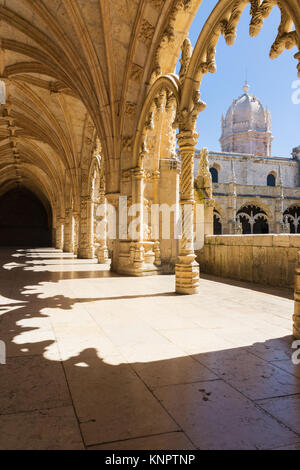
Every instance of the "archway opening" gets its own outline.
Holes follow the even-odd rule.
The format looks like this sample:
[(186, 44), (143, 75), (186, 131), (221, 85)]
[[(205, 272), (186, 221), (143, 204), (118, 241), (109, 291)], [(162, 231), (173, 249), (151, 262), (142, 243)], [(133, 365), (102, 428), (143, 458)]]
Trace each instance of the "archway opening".
[(269, 234), (269, 225), (266, 213), (260, 207), (253, 205), (248, 205), (250, 206), (245, 206), (240, 209), (237, 213), (237, 217), (239, 221), (242, 225), (243, 234)]
[(214, 211), (214, 235), (222, 235), (222, 224), (221, 217), (219, 213), (215, 208)]
[(300, 207), (298, 206), (293, 206), (289, 208), (284, 212), (284, 221), (288, 223), (290, 228), (290, 233), (300, 233)]
[[(210, 151), (262, 155), (268, 154), (285, 157), (289, 157), (292, 147), (296, 145), (295, 140), (295, 123), (297, 111), (291, 91), (292, 81), (297, 78), (296, 65), (294, 55), (297, 51), (297, 46), (282, 48), (283, 53), (277, 56), (273, 51), (272, 57), (277, 60), (268, 60), (268, 44), (274, 43), (278, 26), (283, 21), (280, 8), (275, 4), (264, 21), (260, 31), (254, 38), (249, 36), (249, 24), (252, 19), (250, 1), (248, 6), (241, 6), (242, 15), (238, 20), (232, 19), (229, 29), (236, 30), (232, 33), (231, 48), (226, 41), (222, 33), (215, 46), (215, 39), (219, 33), (207, 40), (209, 55), (202, 65), (204, 75), (201, 79), (200, 93), (202, 98), (207, 105), (206, 109), (199, 113), (197, 121), (197, 130), (199, 134), (198, 147), (207, 147)], [(263, 103), (266, 122), (269, 112), (272, 117), (271, 128), (266, 131), (263, 139), (259, 118), (255, 124), (251, 121), (250, 132), (247, 138), (243, 128), (246, 124), (246, 120), (241, 119), (241, 122), (232, 122), (233, 127), (228, 138), (231, 142), (227, 150), (225, 143), (223, 151), (220, 138), (223, 131), (218, 120), (223, 118), (225, 123), (226, 111), (231, 103), (237, 99), (245, 79), (249, 79), (250, 89), (248, 95)], [(202, 29), (215, 6), (224, 2), (212, 1), (214, 2), (202, 2), (194, 19), (189, 32), (189, 38), (193, 47), (197, 48), (197, 41), (201, 35)], [(260, 151), (257, 141), (267, 139), (269, 131), (273, 133), (274, 140), (271, 153), (271, 144), (265, 151)], [(238, 19), (239, 8), (237, 5), (231, 12), (234, 16), (235, 11)], [(273, 100), (279, 93), (282, 100)], [(280, 77), (280, 81), (273, 81), (274, 76)], [(209, 65), (213, 73), (206, 70)], [(180, 68), (180, 61), (178, 61), (177, 72)], [(282, 121), (282, 115), (289, 117)], [(218, 31), (218, 23), (214, 28)], [(214, 29), (211, 23), (210, 30)], [(296, 90), (296, 81), (294, 86)]]
[(10, 190), (0, 197), (0, 246), (38, 247), (42, 247), (51, 246), (51, 230), (52, 220), (50, 206), (48, 214), (45, 207), (39, 199), (31, 191), (24, 187), (19, 187)]

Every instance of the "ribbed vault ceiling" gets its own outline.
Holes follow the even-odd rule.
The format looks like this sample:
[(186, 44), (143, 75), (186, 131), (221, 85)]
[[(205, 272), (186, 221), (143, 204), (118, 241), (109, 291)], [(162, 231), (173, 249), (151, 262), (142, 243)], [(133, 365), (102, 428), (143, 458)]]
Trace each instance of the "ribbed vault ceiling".
[[(142, 107), (154, 77), (173, 72), (184, 39), (202, 0), (0, 0), (0, 79), (5, 80), (7, 91), (7, 104), (0, 107), (0, 194), (14, 185), (23, 184), (36, 193), (43, 193), (54, 206), (64, 204), (66, 191), (71, 194), (75, 204), (79, 207), (79, 196), (83, 172), (87, 173), (96, 138), (100, 139), (106, 166), (108, 192), (118, 192), (121, 170), (132, 167), (132, 153), (123, 151), (128, 142), (133, 144)], [(226, 9), (248, 1), (219, 0), (220, 20)], [(285, 0), (291, 12), (299, 9), (298, 0)], [(198, 50), (203, 46), (200, 39)]]
[[(139, 107), (147, 81), (155, 64), (155, 57), (161, 36), (168, 27), (170, 13), (174, 14), (179, 9), (186, 18), (179, 26), (189, 26), (193, 16), (201, 0), (108, 0), (0, 0), (0, 78), (5, 81), (7, 90), (7, 104), (0, 109), (0, 194), (20, 183), (39, 193), (44, 193), (53, 204), (58, 203), (59, 194), (64, 195), (67, 177), (70, 181), (74, 199), (78, 196), (75, 192), (81, 177), (80, 170), (87, 163), (96, 135), (100, 137), (104, 154), (107, 159), (108, 172), (113, 171), (120, 157), (122, 135), (133, 134)], [(170, 58), (170, 68), (174, 67), (185, 31), (181, 31), (176, 37), (174, 56)], [(137, 112), (129, 119), (124, 119), (124, 109), (129, 106)]]

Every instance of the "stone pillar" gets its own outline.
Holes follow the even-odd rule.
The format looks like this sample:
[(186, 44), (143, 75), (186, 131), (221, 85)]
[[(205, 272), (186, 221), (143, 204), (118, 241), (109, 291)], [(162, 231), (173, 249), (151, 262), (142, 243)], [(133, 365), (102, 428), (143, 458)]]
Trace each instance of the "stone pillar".
[(92, 197), (88, 197), (87, 200), (87, 248), (86, 252), (87, 256), (88, 259), (92, 259), (96, 257), (95, 250), (95, 202)]
[[(105, 196), (105, 191), (100, 189), (99, 196), (99, 204), (103, 205), (103, 214), (104, 232), (98, 236), (97, 231), (94, 227), (94, 222), (92, 227), (93, 235), (93, 239), (95, 240), (96, 248), (95, 253), (97, 257), (99, 264), (107, 264), (109, 259), (109, 255), (107, 245), (107, 200)], [(95, 218), (95, 202), (93, 202), (92, 207), (92, 213)]]
[(279, 170), (279, 183), (276, 188), (277, 190), (277, 195), (278, 193), (275, 203), (275, 210), (274, 227), (273, 229), (275, 233), (289, 233), (288, 226), (289, 225), (285, 223), (283, 215), (284, 213), (284, 197), (285, 199), (284, 192), (283, 181), (280, 167)]
[(294, 299), (294, 305), (293, 326), (293, 334), (295, 338), (300, 340), (300, 251), (298, 251), (297, 258), (297, 263), (295, 275)]
[(143, 244), (144, 234), (144, 209), (143, 205), (144, 183), (144, 170), (138, 167), (133, 170), (133, 199), (135, 203), (139, 208), (140, 223), (137, 231), (137, 235), (136, 240), (133, 240), (130, 247), (130, 257), (133, 264), (133, 270), (136, 275), (143, 271), (144, 261), (144, 248)]
[[(144, 203), (144, 184), (145, 174), (140, 161), (138, 166), (131, 170), (132, 200), (128, 201), (129, 207), (134, 206), (135, 211), (131, 213), (129, 209), (127, 222), (131, 228), (135, 230), (134, 233), (128, 233), (128, 238), (116, 240), (112, 264), (112, 269), (119, 273), (134, 276), (143, 276), (157, 274), (158, 268), (155, 264), (155, 254), (153, 250), (154, 242), (148, 239), (149, 235), (148, 222), (145, 217), (146, 209)], [(120, 219), (119, 224), (123, 225)]]
[[(287, 233), (286, 231), (286, 227), (284, 223), (283, 217), (284, 207), (284, 201), (283, 188), (280, 186), (278, 186), (279, 195), (276, 199), (275, 204), (274, 228), (273, 229), (275, 233)], [(272, 229), (270, 226), (270, 233), (272, 233)]]
[[(105, 221), (106, 233), (106, 244), (110, 259), (110, 266), (112, 271), (124, 274), (121, 266), (122, 264), (123, 247), (119, 235), (120, 226), (124, 221), (120, 221), (120, 193), (107, 193), (106, 187), (100, 189), (98, 203), (100, 207), (101, 198), (105, 197), (105, 203), (107, 208), (106, 215), (107, 220)], [(116, 218), (113, 225), (115, 224), (116, 232), (114, 233), (110, 232), (112, 228), (111, 223), (111, 217), (110, 211), (113, 211), (113, 207), (115, 212)], [(99, 229), (97, 228), (99, 213), (96, 212), (97, 217), (96, 222), (96, 227), (95, 231), (96, 235), (96, 252), (99, 245), (98, 246), (99, 233)], [(126, 251), (128, 254), (126, 261), (128, 265), (130, 241), (126, 239), (125, 241), (128, 249)], [(127, 206), (125, 203), (125, 212), (127, 215)], [(125, 221), (126, 224), (126, 231), (127, 229), (127, 221)]]
[(214, 233), (214, 200), (210, 199), (205, 199), (204, 202), (204, 235), (213, 235)]
[[(159, 115), (160, 119), (159, 124), (154, 131), (160, 128), (160, 138), (158, 139), (159, 145), (157, 149), (157, 159), (154, 160), (157, 165), (155, 169), (153, 185), (154, 189), (154, 204), (165, 204), (176, 209), (170, 214), (171, 220), (173, 216), (174, 221), (170, 220), (170, 238), (156, 241), (154, 246), (155, 258), (155, 264), (161, 267), (162, 272), (167, 273), (175, 273), (175, 266), (178, 254), (178, 241), (175, 236), (174, 222), (178, 219), (179, 205), (180, 163), (176, 154), (176, 129), (172, 126), (176, 117), (177, 103), (173, 94), (168, 93), (165, 95), (159, 94), (163, 99), (157, 101), (162, 103), (159, 107)], [(157, 174), (161, 174), (158, 181)], [(160, 216), (157, 217), (160, 226), (159, 220)]]
[(78, 254), (79, 239), (79, 228), (80, 216), (80, 212), (74, 211), (73, 212), (73, 230), (74, 248), (74, 253), (77, 254)]
[(55, 243), (56, 249), (63, 250), (64, 244), (64, 218), (60, 217), (61, 218), (57, 218), (56, 229), (56, 245)]
[(64, 235), (64, 240), (63, 251), (72, 253), (74, 249), (73, 238), (73, 224), (72, 209), (68, 208), (67, 208), (65, 212), (65, 216)]
[(175, 220), (177, 219), (179, 210), (179, 201), (180, 169), (181, 168), (180, 161), (174, 158), (160, 159), (160, 172), (159, 195), (159, 204), (166, 204), (175, 208), (176, 212), (171, 213), (171, 217), (173, 217), (173, 224), (171, 218), (170, 221), (171, 226), (170, 229), (170, 239), (162, 239), (160, 242), (162, 268), (164, 273), (174, 273), (178, 254), (178, 241), (175, 236)]
[(94, 259), (94, 222), (93, 209), (94, 205), (90, 196), (81, 196), (81, 207), (79, 229), (79, 239), (78, 254), (79, 258), (86, 259)]
[(192, 131), (183, 131), (178, 134), (178, 143), (181, 155), (181, 183), (180, 181), (181, 197), (180, 202), (182, 218), (182, 237), (179, 243), (179, 254), (175, 270), (176, 276), (176, 292), (182, 294), (194, 294), (199, 292), (199, 265), (195, 260), (196, 256), (194, 250), (194, 206), (195, 202), (194, 195), (194, 154), (198, 136), (196, 132)]
[(235, 182), (230, 182), (229, 185), (228, 211), (228, 219), (229, 234), (235, 234), (236, 232), (236, 227), (237, 201), (237, 195), (236, 186)]
[(209, 167), (209, 163), (208, 159), (209, 153), (207, 148), (203, 148), (200, 153), (198, 172), (197, 176), (195, 180), (195, 193), (197, 200), (197, 204), (201, 203), (203, 210), (203, 214), (204, 220), (197, 220), (195, 226), (195, 230), (197, 237), (198, 242), (206, 235), (213, 235), (213, 217), (214, 205), (212, 184), (212, 180)]
[[(158, 204), (159, 202), (159, 191), (160, 171), (156, 169), (153, 173), (153, 204)], [(161, 265), (161, 250), (160, 246), (159, 235), (158, 238), (153, 239), (154, 243), (155, 263), (156, 267)], [(155, 234), (159, 234), (159, 220), (155, 220), (155, 224), (154, 231)], [(158, 226), (155, 225), (158, 223)]]

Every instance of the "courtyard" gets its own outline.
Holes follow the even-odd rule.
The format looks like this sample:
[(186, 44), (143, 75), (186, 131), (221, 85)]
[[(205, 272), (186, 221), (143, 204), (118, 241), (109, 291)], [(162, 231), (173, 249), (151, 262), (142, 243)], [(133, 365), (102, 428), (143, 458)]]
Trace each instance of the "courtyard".
[(6, 343), (6, 365), (0, 365), (0, 449), (101, 449), (105, 450), (160, 449), (174, 450), (211, 449), (300, 449), (300, 366), (292, 363), (292, 336), (293, 292), (287, 289), (267, 287), (202, 275), (200, 282), (200, 295), (181, 296), (174, 293), (175, 276), (170, 275), (133, 278), (111, 273), (108, 267), (91, 260), (77, 259), (74, 255), (51, 248), (29, 250), (2, 248), (0, 252), (0, 339)]

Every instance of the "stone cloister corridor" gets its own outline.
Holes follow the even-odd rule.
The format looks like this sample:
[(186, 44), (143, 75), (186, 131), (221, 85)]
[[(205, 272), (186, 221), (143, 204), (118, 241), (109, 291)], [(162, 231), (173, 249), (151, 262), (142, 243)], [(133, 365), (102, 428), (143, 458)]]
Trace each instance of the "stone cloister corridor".
[(89, 260), (81, 260), (58, 250), (44, 249), (1, 249), (0, 292), (0, 322), (1, 338), (7, 343), (7, 365), (0, 367), (0, 449), (221, 449), (300, 449), (300, 367), (291, 363), (291, 320), (293, 303), (288, 289), (261, 288), (250, 284), (205, 277), (201, 281), (201, 295), (177, 296), (173, 291), (173, 276), (156, 276), (137, 279), (110, 273), (106, 267)]
[[(283, 53), (291, 53), (294, 78), (300, 78), (300, 0), (0, 0), (0, 449), (300, 449), (300, 366), (291, 362), (293, 341), (300, 338), (300, 236), (290, 234), (288, 220), (298, 221), (296, 206), (284, 221), (284, 184), (273, 186), (275, 208), (271, 235), (244, 235), (239, 219), (234, 168), (226, 213), (228, 235), (213, 236), (215, 206), (208, 148), (202, 147), (199, 114), (207, 108), (202, 83), (217, 71), (217, 47), (220, 39), (227, 48), (236, 42), (242, 14), (247, 16), (247, 39), (257, 37), (276, 9), (270, 44), (266, 44), (266, 58), (276, 59)], [(189, 33), (203, 2), (211, 8), (193, 43)], [(247, 204), (264, 209), (253, 197)], [(292, 286), (296, 266), (295, 303)], [(251, 142), (261, 130), (255, 127)], [(215, 268), (214, 277), (203, 274)], [(253, 224), (256, 216), (250, 211), (248, 215)]]

